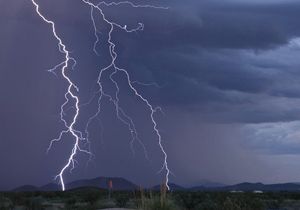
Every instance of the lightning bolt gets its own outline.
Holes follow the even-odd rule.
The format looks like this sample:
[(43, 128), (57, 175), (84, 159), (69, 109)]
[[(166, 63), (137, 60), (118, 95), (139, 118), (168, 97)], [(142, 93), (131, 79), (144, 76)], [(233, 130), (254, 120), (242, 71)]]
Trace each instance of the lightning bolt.
[[(46, 18), (40, 11), (39, 4), (37, 4), (35, 0), (31, 0), (35, 8), (36, 12), (44, 22), (51, 25), (53, 35), (58, 42), (58, 46), (59, 50), (64, 56), (64, 61), (54, 67), (49, 71), (53, 72), (57, 68), (61, 67), (62, 77), (67, 81), (68, 85), (67, 91), (65, 94), (65, 101), (61, 107), (60, 117), (66, 128), (66, 130), (61, 131), (58, 138), (51, 141), (50, 145), (48, 149), (49, 150), (54, 142), (61, 140), (62, 136), (68, 133), (72, 135), (75, 140), (71, 153), (65, 165), (56, 177), (59, 178), (61, 186), (63, 191), (65, 190), (65, 185), (63, 177), (65, 170), (71, 167), (71, 171), (74, 168), (76, 160), (74, 158), (78, 151), (86, 153), (92, 155), (88, 150), (81, 149), (79, 145), (79, 140), (82, 139), (82, 133), (74, 128), (78, 118), (79, 114), (79, 97), (75, 94), (80, 90), (72, 81), (67, 75), (66, 72), (69, 67), (69, 61), (73, 61), (75, 66), (76, 62), (75, 59), (70, 56), (70, 52), (68, 51), (66, 46), (61, 39), (57, 33), (56, 28), (54, 22)], [(76, 112), (73, 117), (71, 123), (68, 124), (64, 117), (65, 115), (64, 108), (69, 102), (70, 97), (75, 101), (75, 108)]]
[[(116, 45), (112, 39), (113, 32), (117, 29), (130, 33), (141, 31), (144, 29), (144, 24), (140, 23), (134, 28), (128, 28), (127, 25), (123, 25), (108, 19), (105, 14), (102, 7), (116, 7), (122, 5), (126, 5), (135, 8), (168, 9), (167, 7), (159, 7), (151, 5), (143, 5), (135, 4), (129, 1), (114, 2), (108, 3), (102, 1), (96, 4), (91, 2), (88, 0), (80, 0), (90, 8), (90, 16), (94, 30), (95, 40), (93, 47), (93, 51), (98, 55), (97, 46), (100, 41), (99, 33), (94, 15), (95, 11), (99, 13), (102, 19), (109, 27), (108, 37), (106, 41), (109, 47), (109, 53), (111, 61), (109, 65), (99, 70), (99, 73), (97, 83), (98, 88), (89, 102), (81, 105), (86, 105), (88, 104), (97, 97), (98, 109), (88, 120), (84, 132), (79, 131), (74, 128), (79, 117), (80, 107), (79, 98), (77, 95), (79, 89), (73, 81), (67, 76), (66, 72), (69, 67), (69, 63), (73, 62), (72, 69), (76, 64), (76, 60), (70, 56), (70, 53), (56, 31), (55, 23), (47, 18), (40, 12), (39, 5), (35, 0), (31, 0), (36, 10), (36, 12), (42, 20), (51, 26), (53, 35), (58, 42), (58, 49), (64, 56), (64, 61), (55, 66), (51, 69), (49, 71), (53, 73), (60, 67), (63, 77), (69, 85), (65, 94), (65, 101), (61, 107), (60, 117), (66, 129), (61, 131), (58, 138), (52, 140), (49, 146), (48, 151), (49, 151), (54, 143), (60, 141), (64, 135), (71, 134), (74, 139), (75, 139), (71, 153), (66, 163), (55, 178), (59, 178), (63, 191), (65, 190), (65, 186), (63, 176), (67, 168), (74, 169), (76, 161), (75, 157), (78, 152), (82, 152), (92, 156), (92, 154), (89, 149), (82, 149), (80, 146), (80, 140), (85, 140), (89, 145), (89, 134), (88, 129), (92, 121), (96, 119), (101, 112), (101, 104), (104, 98), (108, 99), (114, 105), (117, 118), (127, 127), (131, 135), (130, 146), (134, 154), (133, 144), (136, 140), (143, 147), (145, 156), (148, 160), (148, 153), (143, 143), (140, 138), (133, 120), (124, 110), (119, 103), (119, 97), (120, 87), (118, 83), (113, 77), (117, 74), (123, 74), (128, 86), (137, 99), (141, 100), (148, 109), (149, 114), (153, 127), (153, 131), (157, 137), (159, 149), (160, 149), (164, 157), (161, 169), (159, 172), (165, 171), (165, 177), (164, 179), (167, 189), (169, 189), (169, 184), (168, 186), (170, 171), (168, 164), (168, 156), (164, 148), (162, 141), (162, 137), (158, 128), (158, 124), (155, 118), (155, 114), (159, 111), (161, 111), (161, 107), (154, 107), (147, 98), (144, 97), (134, 86), (134, 84), (149, 85), (138, 81), (132, 81), (130, 75), (126, 69), (117, 66), (116, 62), (119, 54), (115, 51)], [(116, 90), (113, 96), (106, 92), (102, 82), (104, 73), (108, 72), (109, 76), (107, 77), (114, 86)], [(67, 109), (64, 107), (70, 103), (70, 99), (75, 101), (72, 106), (75, 110), (71, 123), (67, 123), (65, 117)], [(156, 83), (150, 83), (157, 86)]]

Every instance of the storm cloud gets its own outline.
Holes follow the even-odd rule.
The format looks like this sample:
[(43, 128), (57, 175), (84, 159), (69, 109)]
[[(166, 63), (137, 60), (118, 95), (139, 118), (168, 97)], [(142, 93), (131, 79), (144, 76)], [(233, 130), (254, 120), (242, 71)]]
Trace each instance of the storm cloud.
[[(162, 107), (165, 115), (157, 115), (173, 173), (172, 181), (186, 185), (198, 184), (201, 179), (231, 183), (242, 181), (263, 181), (268, 182), (299, 181), (299, 171), (296, 167), (299, 157), (298, 129), (300, 125), (300, 59), (300, 3), (296, 1), (229, 1), (205, 0), (169, 1), (144, 1), (145, 3), (170, 7), (168, 10), (134, 9), (124, 6), (117, 8), (105, 7), (106, 17), (132, 28), (142, 21), (145, 25), (144, 31), (127, 34), (117, 30), (113, 36), (119, 56), (118, 65), (129, 70), (132, 80), (157, 85), (151, 86), (134, 85), (154, 104)], [(0, 176), (0, 188), (7, 189), (23, 184), (43, 184), (51, 181), (64, 161), (72, 139), (68, 138), (53, 148), (49, 154), (45, 153), (49, 142), (63, 126), (59, 121), (60, 106), (63, 102), (66, 85), (57, 71), (57, 77), (45, 71), (62, 60), (49, 26), (40, 20), (30, 2), (22, 0), (8, 1), (0, 0), (0, 93), (1, 97), (0, 110), (1, 135), (0, 146), (0, 166), (5, 169)], [(121, 104), (137, 123), (142, 138), (149, 150), (151, 162), (144, 159), (141, 146), (135, 145), (137, 152), (134, 158), (128, 145), (130, 137), (127, 129), (117, 120), (109, 102), (105, 103), (101, 122), (92, 123), (91, 132), (93, 148), (96, 157), (92, 164), (86, 167), (87, 156), (78, 156), (80, 164), (73, 174), (68, 175), (68, 180), (104, 175), (111, 176), (123, 176), (139, 184), (150, 185), (158, 183), (161, 177), (156, 174), (162, 157), (157, 148), (155, 137), (149, 128), (147, 113), (141, 104), (137, 103), (122, 78), (122, 74), (116, 77), (122, 86)], [(41, 9), (46, 16), (56, 22), (58, 31), (71, 52), (78, 62), (76, 68), (70, 74), (80, 87), (80, 96), (83, 104), (91, 98), (99, 69), (109, 63), (108, 46), (104, 41), (107, 37), (108, 26), (98, 17), (100, 40), (97, 50), (102, 53), (98, 57), (93, 51), (94, 33), (90, 18), (90, 9), (80, 1), (57, 0), (53, 1), (40, 1)], [(93, 102), (90, 107), (83, 107), (78, 128), (82, 129), (86, 120), (97, 106)]]

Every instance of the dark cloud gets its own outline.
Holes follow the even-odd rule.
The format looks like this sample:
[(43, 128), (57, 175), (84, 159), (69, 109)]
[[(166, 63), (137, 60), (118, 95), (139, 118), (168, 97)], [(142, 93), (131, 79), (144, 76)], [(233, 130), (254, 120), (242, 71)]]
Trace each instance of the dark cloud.
[[(299, 64), (293, 61), (289, 63), (289, 59), (295, 60), (298, 52), (288, 48), (283, 50), (282, 46), (288, 46), (291, 40), (299, 35), (298, 16), (297, 9), (300, 5), (296, 2), (288, 2), (275, 4), (224, 2), (205, 2), (200, 3), (190, 2), (194, 7), (189, 14), (185, 14), (176, 7), (167, 14), (172, 18), (161, 17), (158, 13), (156, 17), (157, 21), (152, 22), (146, 17), (145, 21), (146, 25), (145, 32), (134, 38), (134, 42), (130, 38), (120, 39), (120, 43), (130, 43), (130, 47), (123, 52), (124, 56), (120, 63), (131, 68), (139, 79), (148, 81), (150, 74), (152, 79), (160, 84), (167, 84), (154, 95), (159, 97), (157, 101), (171, 106), (182, 105), (203, 108), (203, 104), (209, 107), (218, 102), (222, 110), (226, 110), (226, 113), (218, 112), (216, 121), (243, 122), (256, 122), (291, 121), (299, 119), (293, 109), (288, 112), (278, 109), (274, 110), (263, 107), (257, 107), (257, 100), (262, 100), (266, 103), (272, 97), (297, 97), (299, 75), (297, 71)], [(291, 58), (285, 59), (287, 54), (292, 54)], [(240, 103), (248, 103), (248, 105), (239, 106)], [(141, 68), (146, 76), (139, 72)], [(227, 104), (231, 102), (232, 110)], [(139, 52), (143, 52), (143, 57)]]
[[(253, 180), (260, 181), (276, 170), (267, 170), (266, 158), (259, 157), (250, 152), (259, 149), (268, 155), (281, 154), (297, 154), (298, 146), (293, 142), (285, 145), (285, 137), (272, 146), (256, 136), (254, 130), (246, 131), (247, 136), (253, 140), (251, 144), (244, 144), (244, 135), (242, 127), (252, 123), (258, 126), (265, 123), (287, 123), (300, 120), (299, 96), (300, 82), (298, 55), (300, 42), (296, 39), (300, 34), (299, 16), (300, 4), (295, 1), (271, 1), (267, 3), (238, 1), (202, 1), (190, 0), (185, 2), (179, 1), (153, 2), (159, 5), (170, 6), (170, 10), (131, 9), (124, 5), (120, 9), (106, 8), (107, 17), (131, 28), (136, 27), (139, 22), (144, 22), (145, 31), (128, 34), (118, 31), (113, 36), (119, 56), (118, 64), (129, 71), (133, 81), (137, 80), (146, 83), (158, 83), (154, 86), (135, 85), (153, 104), (163, 106), (167, 117), (158, 117), (167, 150), (170, 154), (170, 164), (179, 178), (171, 178), (184, 184), (196, 183), (200, 178), (208, 178), (226, 182), (246, 181)], [(9, 2), (0, 1), (0, 22), (2, 30), (0, 34), (0, 94), (3, 99), (0, 104), (1, 133), (0, 162), (6, 169), (1, 175), (0, 188), (6, 189), (24, 183), (42, 184), (51, 180), (64, 162), (66, 154), (69, 150), (71, 139), (66, 137), (61, 144), (55, 146), (48, 156), (44, 155), (50, 139), (57, 136), (57, 132), (63, 126), (59, 122), (59, 106), (63, 103), (66, 84), (62, 79), (44, 71), (62, 61), (62, 55), (58, 53), (57, 44), (51, 33), (50, 27), (42, 22), (34, 12), (33, 6), (28, 2), (18, 0)], [(152, 161), (148, 162), (144, 157), (140, 145), (135, 145), (137, 150), (136, 158), (133, 158), (128, 144), (130, 137), (127, 128), (116, 119), (114, 109), (109, 106), (109, 101), (104, 103), (102, 122), (93, 123), (91, 130), (96, 160), (86, 169), (84, 164), (88, 157), (79, 156), (81, 165), (67, 180), (102, 175), (122, 176), (147, 185), (158, 183), (161, 177), (155, 174), (160, 165), (161, 155), (157, 149), (156, 139), (150, 129), (149, 113), (145, 111), (143, 105), (135, 100), (121, 74), (115, 77), (120, 82), (122, 89), (120, 95), (121, 103), (127, 113), (132, 115), (137, 124), (141, 137), (147, 146)], [(95, 55), (92, 49), (95, 39), (90, 17), (90, 10), (80, 1), (41, 1), (41, 11), (57, 23), (57, 31), (63, 39), (74, 57), (78, 60), (76, 68), (68, 73), (80, 88), (81, 101), (86, 102), (91, 98), (99, 69), (109, 63), (108, 46), (104, 41), (107, 37), (108, 26), (97, 15), (97, 21), (100, 39), (97, 49), (100, 53), (99, 57)], [(83, 129), (88, 116), (97, 108), (94, 100), (90, 105), (82, 107), (78, 128)], [(107, 81), (107, 91), (114, 91), (113, 87)], [(285, 180), (288, 175), (281, 178), (268, 180)], [(268, 138), (271, 132), (262, 137)], [(255, 127), (259, 132), (262, 127)], [(260, 174), (252, 173), (261, 170)], [(125, 163), (120, 165), (120, 160)]]
[[(181, 9), (182, 4), (175, 5), (167, 12), (162, 13), (158, 12), (153, 18), (153, 14), (145, 13), (141, 19), (146, 24), (145, 33), (140, 36), (144, 43), (151, 42), (150, 49), (158, 50), (161, 48), (172, 48), (184, 45), (217, 49), (221, 48), (238, 49), (270, 49), (285, 44), (292, 38), (299, 35), (299, 21), (298, 23), (300, 4), (297, 2), (288, 2), (279, 4), (243, 3), (224, 2), (222, 3), (214, 1), (211, 2), (205, 1), (198, 2), (194, 1), (190, 1), (186, 4), (191, 7), (188, 11)], [(140, 48), (144, 45), (138, 45)]]

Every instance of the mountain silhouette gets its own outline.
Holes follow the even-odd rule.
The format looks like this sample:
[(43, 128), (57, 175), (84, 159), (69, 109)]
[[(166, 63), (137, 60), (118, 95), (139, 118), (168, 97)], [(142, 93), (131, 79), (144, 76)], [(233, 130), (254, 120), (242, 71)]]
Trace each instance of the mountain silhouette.
[[(181, 186), (173, 183), (169, 183), (171, 191), (236, 191), (251, 192), (255, 191), (272, 192), (285, 191), (300, 192), (300, 183), (289, 183), (273, 184), (253, 183), (245, 182), (240, 184), (222, 186), (210, 185), (204, 185), (187, 188)], [(66, 190), (72, 190), (82, 188), (109, 189), (109, 183), (111, 183), (113, 190), (119, 190), (130, 191), (139, 189), (138, 185), (135, 184), (123, 178), (119, 177), (99, 177), (91, 179), (84, 179), (71, 182), (66, 184)], [(21, 186), (12, 190), (17, 192), (40, 191), (60, 191), (62, 187), (54, 183), (50, 183), (39, 187), (28, 185)], [(159, 185), (154, 186), (149, 188), (149, 189), (157, 191), (162, 187)]]
[[(138, 189), (138, 186), (131, 182), (123, 178), (119, 177), (96, 177), (98, 178), (77, 180), (66, 184), (66, 189), (69, 190), (79, 188), (91, 187), (103, 189), (107, 189), (109, 188), (109, 184), (107, 183), (111, 182), (112, 184), (112, 189), (115, 190), (133, 190)], [(12, 190), (12, 191), (16, 191), (20, 192), (21, 191), (25, 192), (30, 191), (59, 191), (61, 190), (61, 186), (57, 184), (53, 183), (49, 183), (40, 187), (33, 186), (31, 185), (27, 185), (21, 186)]]
[(98, 178), (91, 179), (87, 179), (74, 181), (66, 185), (66, 188), (69, 189), (73, 189), (81, 187), (95, 187), (103, 189), (108, 189), (108, 182), (112, 181), (112, 186), (113, 190), (133, 190), (138, 189), (138, 186), (131, 182), (123, 178), (119, 177), (96, 177)]
[(253, 183), (245, 182), (237, 184), (233, 185), (229, 185), (220, 187), (211, 187), (199, 186), (190, 188), (189, 190), (194, 191), (236, 191), (251, 192), (255, 191), (272, 192), (287, 191), (291, 191), (295, 192), (296, 191), (300, 191), (300, 184), (296, 183), (287, 183), (277, 184), (273, 184)]

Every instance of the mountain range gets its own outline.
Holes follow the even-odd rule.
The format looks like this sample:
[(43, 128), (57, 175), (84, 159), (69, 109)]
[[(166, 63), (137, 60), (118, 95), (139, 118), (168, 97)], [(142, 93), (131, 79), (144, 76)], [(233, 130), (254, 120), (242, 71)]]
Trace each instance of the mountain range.
[[(117, 177), (96, 177), (98, 178), (77, 180), (66, 184), (66, 189), (73, 189), (85, 187), (93, 187), (101, 189), (108, 189), (109, 182), (111, 181), (113, 189), (116, 190), (134, 190), (139, 188), (138, 186), (131, 182), (123, 178)], [(17, 192), (24, 191), (57, 191), (61, 190), (61, 189), (60, 185), (54, 183), (50, 183), (39, 187), (38, 187), (30, 185), (26, 185), (18, 187), (12, 190)]]
[[(172, 183), (169, 184), (171, 190), (174, 191), (232, 191), (236, 192), (243, 191), (261, 191), (265, 192), (278, 191), (300, 191), (300, 183), (288, 183), (274, 184), (252, 183), (246, 182), (233, 185), (226, 185), (218, 183), (208, 182), (204, 182), (198, 186), (190, 187), (188, 188)], [(98, 177), (91, 179), (84, 179), (71, 182), (66, 185), (66, 189), (73, 189), (87, 187), (92, 187), (102, 189), (108, 189), (109, 184), (107, 183), (111, 182), (113, 190), (121, 190), (130, 191), (134, 190), (139, 189), (139, 186), (123, 178), (119, 177)], [(17, 192), (24, 191), (22, 192), (31, 191), (60, 191), (61, 187), (57, 184), (53, 183), (50, 183), (39, 187), (28, 185), (21, 186), (12, 190)], [(155, 190), (160, 190), (160, 185), (157, 185), (150, 188), (150, 189)]]

